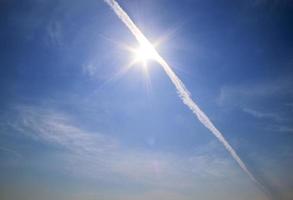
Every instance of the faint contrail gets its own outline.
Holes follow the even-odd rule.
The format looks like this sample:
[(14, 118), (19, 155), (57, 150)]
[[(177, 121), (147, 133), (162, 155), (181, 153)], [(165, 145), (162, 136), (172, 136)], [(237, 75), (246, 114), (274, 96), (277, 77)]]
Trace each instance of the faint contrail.
[(153, 46), (148, 40), (134, 23), (128, 15), (120, 6), (115, 0), (104, 0), (114, 11), (116, 14), (123, 22), (128, 28), (135, 37), (140, 44), (141, 45), (151, 50), (153, 54), (158, 62), (163, 68), (175, 86), (180, 97), (185, 105), (187, 105), (197, 117), (201, 123), (213, 133), (224, 146), (241, 168), (250, 178), (253, 181), (264, 189), (263, 185), (259, 182), (249, 170), (241, 159), (236, 152), (224, 137), (222, 133), (217, 129), (207, 116), (191, 98), (190, 92), (188, 91), (183, 83), (177, 76), (168, 64), (159, 54)]

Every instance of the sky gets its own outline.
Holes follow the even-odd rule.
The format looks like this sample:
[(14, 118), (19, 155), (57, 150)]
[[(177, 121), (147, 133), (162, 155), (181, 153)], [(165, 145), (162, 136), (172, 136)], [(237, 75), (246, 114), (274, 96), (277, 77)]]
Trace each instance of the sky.
[[(0, 188), (0, 198), (4, 200), (49, 200), (53, 199), (68, 200), (125, 200), (144, 200), (151, 199), (184, 200), (198, 199), (213, 200), (267, 200), (267, 194), (245, 174), (218, 140), (195, 118), (193, 114), (181, 101), (174, 87), (162, 68), (157, 62), (150, 60), (145, 68), (141, 62), (132, 63), (136, 56), (129, 49), (139, 47), (135, 38), (107, 4), (102, 0), (53, 0), (49, 1), (41, 0), (1, 0), (0, 5)], [(121, 6), (145, 35), (156, 47), (161, 56), (167, 61), (189, 90), (194, 100), (223, 134), (254, 176), (266, 189), (271, 199), (286, 200), (293, 199), (293, 176), (291, 172), (293, 165), (293, 28), (293, 3), (289, 0), (212, 0), (117, 0)]]

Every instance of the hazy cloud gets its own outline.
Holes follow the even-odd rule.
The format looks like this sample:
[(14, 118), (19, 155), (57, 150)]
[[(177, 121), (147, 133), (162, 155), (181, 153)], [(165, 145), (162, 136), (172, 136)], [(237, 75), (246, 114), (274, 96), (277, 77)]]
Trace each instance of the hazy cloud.
[(50, 21), (47, 26), (47, 31), (49, 42), (49, 43), (57, 46), (61, 46), (63, 43), (63, 35), (62, 26), (60, 22), (56, 21)]
[(243, 108), (242, 111), (256, 118), (263, 119), (270, 119), (278, 122), (283, 120), (278, 114), (272, 113), (267, 113), (252, 109), (248, 108)]
[(237, 85), (232, 85), (222, 86), (219, 92), (219, 97), (218, 95), (217, 101), (218, 105), (223, 106), (227, 105), (231, 106), (242, 106), (256, 102), (261, 99), (261, 100), (268, 99), (278, 96), (283, 96), (287, 95), (292, 96), (293, 94), (291, 87), (292, 83), (292, 79), (288, 77), (281, 77), (281, 78), (269, 81), (262, 81), (255, 83), (245, 83)]
[[(38, 107), (22, 106), (15, 107), (15, 115), (9, 119), (9, 127), (39, 143), (60, 149), (58, 155), (59, 159), (63, 160), (61, 166), (58, 170), (65, 170), (73, 176), (82, 177), (96, 181), (101, 180), (122, 183), (135, 184), (149, 186), (169, 190), (179, 191), (178, 192), (193, 188), (195, 185), (200, 188), (203, 188), (211, 182), (223, 184), (223, 179), (227, 180), (226, 184), (237, 181), (237, 184), (248, 181), (239, 170), (235, 168), (234, 164), (230, 159), (216, 153), (211, 155), (222, 147), (218, 144), (212, 143), (201, 148), (196, 149), (192, 155), (182, 155), (166, 152), (154, 151), (143, 149), (130, 148), (113, 138), (96, 131), (88, 131), (76, 125), (73, 118), (61, 112), (55, 110)], [(48, 156), (46, 161), (41, 161), (36, 163), (42, 163), (47, 167), (52, 165)]]
[(82, 66), (82, 70), (84, 74), (89, 76), (90, 77), (94, 76), (96, 74), (97, 70), (97, 68), (92, 64), (85, 64), (83, 65)]

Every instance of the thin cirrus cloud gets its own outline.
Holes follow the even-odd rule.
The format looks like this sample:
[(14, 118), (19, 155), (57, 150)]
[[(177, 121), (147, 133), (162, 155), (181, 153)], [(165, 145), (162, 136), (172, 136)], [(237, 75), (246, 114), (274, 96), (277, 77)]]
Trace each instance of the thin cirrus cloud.
[(61, 46), (63, 43), (63, 32), (61, 23), (57, 21), (53, 21), (53, 20), (49, 22), (47, 26), (47, 32), (49, 45), (50, 44), (57, 46)]
[[(139, 177), (138, 174), (144, 174), (147, 176), (159, 170), (162, 176), (164, 172), (173, 171), (166, 166), (172, 166), (171, 162), (178, 159), (175, 155), (164, 153), (157, 153), (140, 149), (136, 150), (128, 148), (112, 137), (96, 132), (91, 132), (74, 125), (74, 120), (69, 116), (63, 113), (55, 111), (51, 109), (47, 109), (35, 107), (21, 106), (16, 107), (17, 113), (17, 120), (12, 120), (8, 123), (11, 128), (35, 141), (43, 143), (53, 147), (61, 148), (65, 151), (71, 152), (71, 155), (75, 155), (79, 159), (84, 159), (84, 158), (94, 165), (98, 164), (98, 168), (104, 168), (117, 173), (123, 174), (136, 179)], [(196, 160), (203, 165), (208, 161), (203, 159), (205, 156), (200, 155), (200, 159), (188, 158), (189, 162)], [(210, 173), (208, 169), (206, 173)], [(203, 171), (204, 167), (201, 168)]]
[[(262, 80), (255, 82), (250, 81), (245, 83), (234, 85), (225, 85), (221, 87), (218, 95), (217, 100), (218, 105), (223, 106), (238, 106), (242, 107), (245, 105), (253, 103), (262, 100), (277, 97), (275, 96), (280, 96), (284, 97), (288, 96), (292, 97), (293, 94), (290, 88), (293, 82), (292, 78), (284, 76), (282, 77), (276, 78), (270, 81)], [(288, 102), (284, 102), (284, 105), (288, 105)]]
[(248, 108), (243, 108), (242, 110), (246, 113), (256, 118), (263, 119), (271, 119), (271, 120), (279, 122), (280, 121), (284, 120), (281, 116), (275, 113), (269, 113), (261, 112), (261, 111)]
[[(215, 154), (211, 154), (210, 151), (217, 151), (221, 148), (213, 143), (207, 145), (211, 148), (199, 148), (190, 155), (180, 155), (159, 151), (153, 151), (146, 149), (137, 149), (128, 147), (114, 138), (94, 131), (88, 131), (76, 125), (72, 117), (56, 110), (30, 106), (17, 106), (14, 117), (9, 119), (7, 124), (15, 131), (39, 143), (58, 149), (57, 155), (52, 157), (62, 157), (60, 161), (62, 166), (59, 170), (65, 170), (73, 176), (86, 178), (95, 181), (107, 181), (153, 187), (158, 190), (153, 190), (145, 196), (159, 196), (163, 194), (158, 191), (175, 191), (177, 196), (188, 190), (195, 190), (197, 193), (209, 198), (205, 191), (206, 186), (210, 184), (220, 184), (222, 188), (231, 187), (231, 183), (239, 184), (243, 184), (240, 171), (235, 168), (230, 160), (222, 155)], [(260, 195), (250, 187), (249, 184), (245, 184), (253, 194), (257, 196)], [(47, 161), (46, 167), (49, 167), (57, 161)], [(191, 197), (186, 195), (185, 200)], [(226, 181), (222, 180), (224, 176)]]

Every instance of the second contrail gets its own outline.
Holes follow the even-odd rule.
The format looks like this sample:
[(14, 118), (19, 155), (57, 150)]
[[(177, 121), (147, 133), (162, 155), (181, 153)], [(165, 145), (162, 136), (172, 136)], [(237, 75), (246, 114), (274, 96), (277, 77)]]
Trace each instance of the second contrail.
[(116, 14), (128, 28), (137, 40), (139, 44), (151, 50), (157, 62), (161, 65), (176, 88), (178, 93), (184, 104), (188, 106), (191, 111), (196, 115), (198, 119), (206, 128), (210, 130), (213, 135), (221, 142), (233, 158), (238, 164), (243, 171), (250, 177), (250, 179), (263, 189), (264, 189), (263, 185), (259, 182), (249, 170), (245, 164), (241, 159), (233, 148), (224, 137), (223, 135), (215, 126), (207, 116), (192, 99), (189, 91), (188, 91), (183, 83), (174, 72), (165, 60), (159, 54), (153, 46), (144, 35), (131, 19), (128, 15), (120, 6), (115, 0), (104, 0), (114, 11)]

